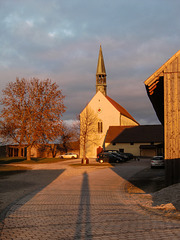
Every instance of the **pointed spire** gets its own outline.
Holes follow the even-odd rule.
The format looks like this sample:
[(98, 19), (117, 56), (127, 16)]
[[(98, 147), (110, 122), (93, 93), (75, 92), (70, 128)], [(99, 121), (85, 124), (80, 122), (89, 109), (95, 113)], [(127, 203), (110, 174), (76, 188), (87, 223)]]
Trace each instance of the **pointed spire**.
[(99, 55), (97, 67), (96, 75), (97, 75), (101, 74), (106, 75), (105, 65), (104, 62), (102, 50), (101, 45), (100, 46)]
[(102, 51), (101, 44), (100, 46), (99, 55), (97, 67), (96, 76), (96, 92), (101, 91), (106, 97), (107, 93), (106, 76), (106, 73), (104, 61)]

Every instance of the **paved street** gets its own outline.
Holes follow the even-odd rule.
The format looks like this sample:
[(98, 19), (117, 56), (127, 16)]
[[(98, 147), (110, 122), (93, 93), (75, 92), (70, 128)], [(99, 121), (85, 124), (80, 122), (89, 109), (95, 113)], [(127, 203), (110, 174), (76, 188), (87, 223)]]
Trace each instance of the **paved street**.
[[(3, 216), (1, 227), (1, 239), (23, 239), (104, 239), (144, 239), (174, 239), (172, 240), (180, 239), (180, 221), (162, 216), (146, 210), (140, 207), (137, 199), (128, 194), (125, 188), (128, 179), (141, 170), (147, 168), (147, 162), (129, 162), (117, 165), (111, 168), (103, 167), (71, 167), (66, 164), (59, 163), (48, 165), (46, 164), (42, 166), (36, 165), (34, 171), (39, 171), (44, 169), (55, 170), (56, 177), (46, 185), (29, 193), (10, 204)], [(56, 173), (59, 169), (59, 174)]]

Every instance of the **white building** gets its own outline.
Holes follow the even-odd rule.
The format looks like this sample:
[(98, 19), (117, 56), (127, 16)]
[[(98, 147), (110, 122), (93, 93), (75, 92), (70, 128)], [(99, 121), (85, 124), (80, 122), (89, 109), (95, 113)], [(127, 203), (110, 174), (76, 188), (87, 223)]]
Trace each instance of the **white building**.
[[(107, 95), (106, 73), (102, 50), (101, 46), (100, 46), (98, 62), (97, 66), (96, 79), (96, 93), (81, 113), (80, 115), (81, 129), (82, 133), (83, 123), (88, 111), (91, 111), (91, 115), (94, 114), (94, 129), (91, 134), (89, 133), (87, 138), (86, 147), (86, 156), (90, 158), (91, 157), (96, 157), (99, 150), (97, 149), (105, 148), (105, 138), (108, 130), (110, 126), (135, 126), (139, 125), (137, 121), (120, 105), (108, 96)], [(80, 155), (82, 158), (84, 149), (82, 145), (82, 135), (80, 138)]]

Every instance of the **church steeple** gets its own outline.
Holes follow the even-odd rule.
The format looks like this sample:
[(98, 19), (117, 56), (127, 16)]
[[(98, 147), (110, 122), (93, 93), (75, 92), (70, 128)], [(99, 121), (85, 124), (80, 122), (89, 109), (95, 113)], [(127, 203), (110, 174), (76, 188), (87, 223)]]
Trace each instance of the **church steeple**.
[(107, 94), (107, 92), (106, 87), (107, 89), (106, 80), (106, 75), (107, 77), (106, 73), (104, 61), (103, 56), (101, 45), (100, 46), (99, 55), (97, 67), (96, 76), (96, 92), (100, 91), (106, 96)]

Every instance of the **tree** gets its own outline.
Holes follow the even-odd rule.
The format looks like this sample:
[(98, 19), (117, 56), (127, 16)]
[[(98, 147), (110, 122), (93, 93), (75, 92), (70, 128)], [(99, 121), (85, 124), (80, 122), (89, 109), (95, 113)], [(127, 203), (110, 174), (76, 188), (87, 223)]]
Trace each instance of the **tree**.
[(61, 91), (56, 83), (52, 83), (50, 79), (42, 80), (35, 78), (30, 80), (22, 79), (17, 78), (15, 82), (10, 82), (7, 86), (3, 91), (3, 96), (0, 103), (3, 107), (0, 117), (1, 135), (5, 138), (11, 139), (20, 145), (25, 144), (27, 147), (27, 160), (30, 160), (32, 146), (42, 143), (55, 140), (62, 132), (62, 115), (65, 111), (65, 107), (63, 101), (64, 97)]
[(44, 144), (38, 145), (38, 150), (41, 154), (43, 157), (43, 154), (46, 158), (47, 154), (49, 157), (49, 155), (54, 158), (55, 158), (57, 154), (59, 151), (59, 144), (52, 143), (54, 144)]
[(87, 150), (91, 148), (91, 144), (95, 144), (98, 145), (100, 140), (100, 136), (98, 134), (98, 117), (93, 110), (93, 109), (87, 106), (81, 114), (80, 117), (80, 147), (82, 154), (83, 158), (82, 159), (82, 163), (85, 164), (87, 163), (86, 158), (87, 160)]
[(63, 122), (62, 125), (62, 129), (61, 136), (60, 136), (56, 139), (55, 143), (49, 143), (43, 144), (38, 146), (38, 150), (41, 154), (42, 156), (44, 153), (44, 156), (49, 155), (55, 158), (58, 153), (64, 151), (62, 152), (66, 152), (66, 153), (71, 150), (77, 150), (79, 147), (79, 139), (78, 134), (76, 131), (75, 122), (70, 125)]
[(75, 123), (71, 123), (73, 124), (71, 125), (64, 123), (63, 123), (61, 139), (62, 148), (60, 149), (67, 153), (68, 151), (73, 149), (73, 143), (75, 143), (79, 138), (75, 135), (77, 135), (75, 127)]
[(63, 151), (67, 153), (70, 148), (70, 144), (72, 141), (74, 133), (72, 130), (67, 124), (63, 123), (62, 133), (61, 137), (62, 147)]

